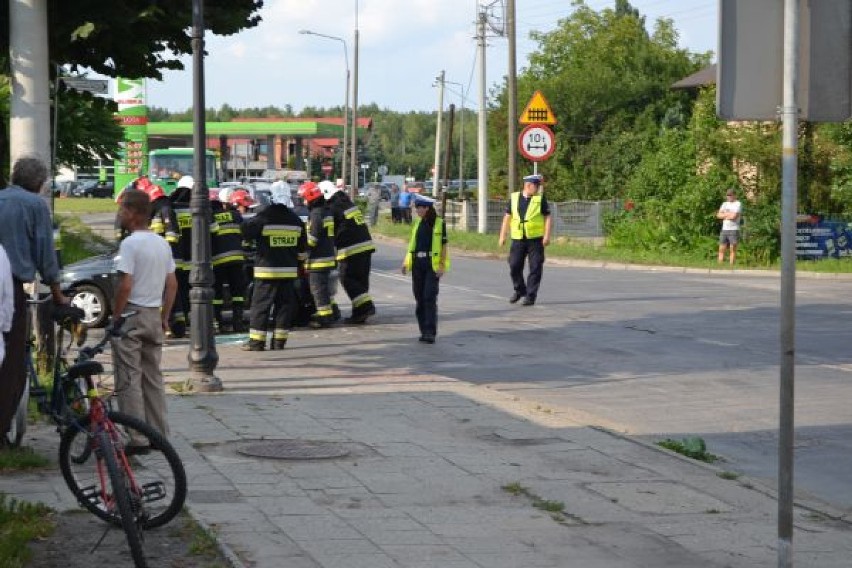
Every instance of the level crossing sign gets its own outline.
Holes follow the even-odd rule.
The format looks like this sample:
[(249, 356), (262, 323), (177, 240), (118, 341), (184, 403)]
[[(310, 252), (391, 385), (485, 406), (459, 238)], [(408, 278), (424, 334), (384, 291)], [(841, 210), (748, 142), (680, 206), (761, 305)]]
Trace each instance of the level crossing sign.
[(545, 125), (541, 124), (530, 124), (523, 129), (518, 138), (518, 146), (521, 153), (526, 159), (535, 162), (543, 161), (549, 158), (555, 150), (556, 143), (553, 131)]
[(553, 112), (549, 104), (540, 91), (536, 90), (521, 115), (519, 121), (520, 124), (538, 124), (555, 125), (557, 121)]

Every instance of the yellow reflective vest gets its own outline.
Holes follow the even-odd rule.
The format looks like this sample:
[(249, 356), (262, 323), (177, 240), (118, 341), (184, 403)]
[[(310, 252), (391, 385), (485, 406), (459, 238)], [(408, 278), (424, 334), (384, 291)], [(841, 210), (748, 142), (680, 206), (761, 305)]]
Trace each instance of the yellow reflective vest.
[[(437, 273), (441, 260), (441, 256), (444, 222), (442, 218), (436, 217), (433, 229), (432, 236), (430, 256), (433, 270)], [(407, 253), (404, 262), (405, 270), (411, 270), (416, 244), (416, 236), (421, 220), (419, 217), (415, 219), (412, 229)], [(447, 251), (444, 261), (444, 272), (449, 272), (451, 262)]]
[(544, 235), (545, 223), (545, 219), (541, 212), (541, 205), (542, 197), (539, 195), (532, 196), (526, 210), (524, 219), (521, 219), (518, 208), (521, 192), (515, 192), (511, 194), (511, 233), (510, 235), (513, 240), (520, 240), (524, 238), (542, 238)]

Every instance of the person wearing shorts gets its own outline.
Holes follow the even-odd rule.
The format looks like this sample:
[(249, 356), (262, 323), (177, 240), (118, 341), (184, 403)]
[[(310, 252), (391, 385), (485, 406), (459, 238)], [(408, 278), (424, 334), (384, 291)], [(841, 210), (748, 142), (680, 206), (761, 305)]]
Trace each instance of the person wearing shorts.
[(736, 253), (739, 237), (739, 227), (741, 215), (741, 204), (736, 198), (735, 189), (729, 188), (726, 193), (726, 201), (722, 203), (716, 215), (717, 218), (722, 220), (722, 226), (719, 238), (718, 259), (718, 263), (723, 263), (726, 249), (728, 250), (730, 266), (735, 263)]

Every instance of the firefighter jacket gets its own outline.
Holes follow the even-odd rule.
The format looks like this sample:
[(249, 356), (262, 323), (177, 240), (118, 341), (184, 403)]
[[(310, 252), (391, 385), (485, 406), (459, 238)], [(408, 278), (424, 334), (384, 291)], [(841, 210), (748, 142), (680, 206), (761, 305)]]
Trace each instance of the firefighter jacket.
[(357, 205), (356, 206), (344, 192), (338, 191), (327, 201), (334, 220), (335, 244), (337, 251), (336, 259), (340, 261), (361, 253), (371, 253), (375, 251), (375, 247), (372, 242), (370, 233), (364, 221), (363, 214)]
[(299, 264), (305, 260), (307, 245), (307, 236), (305, 227), (300, 218), (287, 207), (280, 204), (273, 204), (264, 208), (252, 218), (244, 221), (242, 225), (242, 235), (247, 239), (254, 239), (257, 247), (254, 269), (254, 278), (264, 280), (296, 279), (299, 275)]
[(334, 240), (334, 220), (327, 206), (316, 206), (310, 210), (307, 231), (307, 239), (308, 247), (306, 264), (305, 268), (310, 271), (317, 271), (330, 270), (336, 267)]
[(152, 202), (152, 210), (150, 224), (150, 230), (164, 238), (169, 244), (173, 246), (177, 244), (179, 239), (179, 234), (178, 223), (169, 199), (164, 196), (156, 199)]
[(179, 237), (177, 246), (173, 248), (173, 255), (177, 269), (181, 270), (190, 270), (192, 258), (192, 226), (193, 222), (191, 208), (189, 201), (174, 201), (172, 205), (179, 229)]
[(242, 217), (238, 211), (226, 207), (215, 201), (212, 205), (211, 239), (212, 257), (212, 266), (216, 267), (235, 262), (244, 262), (245, 256), (242, 245), (241, 225), (243, 221)]

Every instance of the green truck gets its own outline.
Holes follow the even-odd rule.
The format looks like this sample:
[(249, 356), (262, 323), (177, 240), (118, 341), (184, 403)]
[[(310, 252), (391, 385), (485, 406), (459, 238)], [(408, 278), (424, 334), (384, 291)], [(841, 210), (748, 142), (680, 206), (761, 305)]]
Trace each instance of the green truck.
[[(167, 148), (149, 151), (148, 167), (149, 178), (153, 183), (162, 187), (166, 194), (171, 194), (176, 188), (177, 182), (182, 176), (194, 176), (194, 148)], [(217, 188), (219, 184), (219, 178), (216, 154), (208, 150), (206, 154), (206, 183), (209, 188)]]

